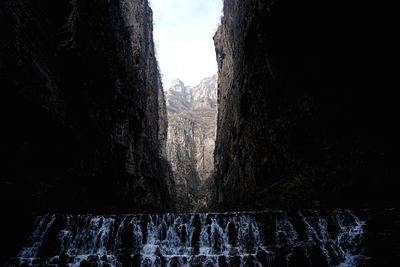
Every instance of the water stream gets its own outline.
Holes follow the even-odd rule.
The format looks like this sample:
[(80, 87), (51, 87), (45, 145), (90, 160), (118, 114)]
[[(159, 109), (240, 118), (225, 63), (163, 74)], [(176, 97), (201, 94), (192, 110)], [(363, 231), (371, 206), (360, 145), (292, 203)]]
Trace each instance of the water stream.
[(352, 212), (345, 210), (337, 210), (320, 214), (316, 211), (299, 211), (288, 213), (280, 211), (252, 213), (222, 213), (131, 215), (100, 216), (94, 215), (60, 215), (48, 214), (36, 218), (35, 229), (16, 258), (10, 260), (9, 266), (172, 266), (342, 266), (356, 266), (367, 259), (363, 254), (362, 243), (365, 223)]

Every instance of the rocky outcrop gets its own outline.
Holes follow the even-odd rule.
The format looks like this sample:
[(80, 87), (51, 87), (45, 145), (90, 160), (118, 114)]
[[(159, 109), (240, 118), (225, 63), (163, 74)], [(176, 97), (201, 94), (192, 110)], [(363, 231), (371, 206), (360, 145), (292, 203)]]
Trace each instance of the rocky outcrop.
[(216, 170), (214, 208), (232, 210), (279, 206), (355, 206), (396, 205), (396, 181), (388, 164), (390, 121), (389, 103), (393, 93), (383, 87), (379, 70), (368, 66), (382, 66), (376, 60), (378, 41), (370, 36), (379, 36), (365, 13), (372, 6), (349, 3), (344, 6), (318, 1), (293, 1), (225, 0), (224, 5), (224, 17), (214, 38), (219, 67), (218, 114), (215, 160)]
[(169, 124), (167, 148), (168, 158), (172, 166), (177, 190), (177, 198), (178, 210), (185, 211), (191, 211), (205, 205), (208, 192), (203, 185), (210, 176), (213, 171), (213, 154), (215, 141), (216, 121), (216, 105), (217, 75), (205, 79), (198, 85), (194, 87), (185, 86), (183, 82), (179, 80), (174, 81), (170, 88), (166, 93), (166, 98)]
[(89, 1), (73, 0), (49, 1), (6, 1), (0, 3), (2, 38), (0, 56), (2, 107), (6, 109), (2, 114), (7, 143), (1, 150), (6, 165), (1, 174), (1, 203), (12, 203), (14, 209), (21, 213), (25, 211), (65, 211), (74, 212), (79, 210), (104, 212), (111, 211), (164, 211), (173, 209), (173, 193), (174, 187), (169, 165), (165, 159), (167, 122), (166, 111), (152, 36), (152, 13), (147, 0)]

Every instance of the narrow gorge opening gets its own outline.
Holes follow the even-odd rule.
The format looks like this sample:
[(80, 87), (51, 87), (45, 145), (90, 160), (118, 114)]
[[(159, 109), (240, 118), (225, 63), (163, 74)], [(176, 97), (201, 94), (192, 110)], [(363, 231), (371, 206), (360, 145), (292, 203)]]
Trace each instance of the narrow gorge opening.
[(154, 22), (154, 35), (157, 56), (160, 66), (163, 83), (168, 121), (167, 143), (166, 148), (167, 158), (172, 168), (176, 191), (176, 211), (181, 212), (206, 211), (211, 196), (209, 190), (212, 182), (211, 177), (214, 172), (214, 152), (217, 122), (217, 64), (213, 38), (222, 15), (222, 0), (206, 1), (174, 1), (154, 0), (150, 2), (153, 10)]
[(193, 87), (187, 86), (180, 80), (174, 80), (170, 88), (166, 90), (166, 102), (168, 117), (167, 157), (172, 167), (176, 190), (176, 208), (179, 212), (202, 211), (207, 211), (207, 203), (210, 196), (208, 191), (214, 169), (214, 153), (217, 118), (217, 76), (216, 74), (211, 77), (206, 78), (198, 85)]
[(376, 18), (379, 5), (343, 4), (317, 0), (224, 0), (223, 8), (220, 0), (80, 0), (1, 0), (0, 5), (0, 79), (5, 143), (1, 150), (4, 166), (0, 174), (1, 247), (0, 264), (10, 267), (68, 266), (75, 267), (186, 267), (193, 266), (216, 267), (310, 267), (397, 266), (400, 261), (399, 179), (394, 175), (391, 150), (396, 141), (392, 136), (396, 121), (390, 108), (398, 98), (393, 86), (383, 86), (387, 76), (380, 76), (379, 69), (389, 64), (379, 60), (388, 49), (388, 42), (382, 42), (381, 29), (389, 27)]

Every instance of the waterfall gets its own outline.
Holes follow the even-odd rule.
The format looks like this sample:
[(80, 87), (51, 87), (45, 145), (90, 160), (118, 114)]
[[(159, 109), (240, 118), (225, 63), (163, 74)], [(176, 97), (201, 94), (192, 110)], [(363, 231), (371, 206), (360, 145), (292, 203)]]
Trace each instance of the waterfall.
[(10, 260), (9, 266), (40, 266), (45, 265), (64, 266), (224, 266), (355, 266), (369, 259), (363, 255), (362, 244), (365, 223), (350, 211), (337, 210), (320, 214), (316, 211), (301, 211), (290, 213), (280, 211), (252, 213), (237, 213), (163, 214), (121, 215), (110, 216), (49, 214), (38, 217), (35, 223), (35, 229), (29, 239), (16, 258)]

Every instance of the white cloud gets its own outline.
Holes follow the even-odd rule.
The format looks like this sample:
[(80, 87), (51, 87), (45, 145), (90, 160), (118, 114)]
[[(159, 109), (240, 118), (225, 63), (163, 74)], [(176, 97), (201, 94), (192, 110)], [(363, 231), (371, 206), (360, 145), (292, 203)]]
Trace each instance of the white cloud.
[(164, 87), (168, 88), (171, 83), (174, 79), (179, 78), (187, 84), (193, 86), (199, 83), (201, 79), (213, 75), (217, 70), (217, 66), (215, 55), (214, 44), (212, 38), (214, 35), (222, 13), (222, 0), (150, 0), (150, 4), (153, 10), (154, 22), (154, 40), (155, 38), (157, 56), (163, 78)]

